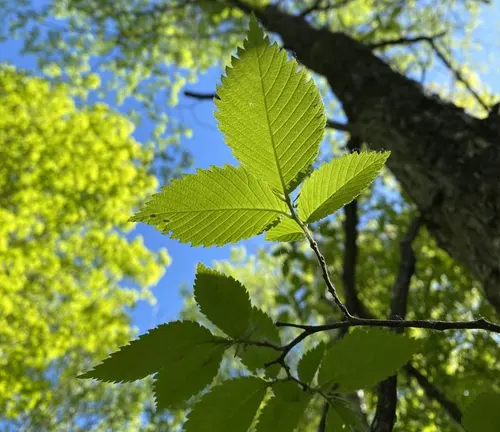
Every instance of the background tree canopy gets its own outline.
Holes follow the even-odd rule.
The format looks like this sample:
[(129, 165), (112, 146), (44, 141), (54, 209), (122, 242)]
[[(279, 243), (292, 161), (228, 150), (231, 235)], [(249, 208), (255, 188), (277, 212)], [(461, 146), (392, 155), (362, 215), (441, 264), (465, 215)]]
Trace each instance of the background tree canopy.
[[(192, 90), (203, 72), (226, 65), (245, 35), (252, 11), (274, 38), (311, 71), (324, 97), (329, 130), (320, 151), (323, 160), (359, 148), (392, 150), (387, 168), (371, 189), (336, 215), (313, 226), (341, 296), (352, 313), (360, 317), (388, 317), (395, 301), (402, 301), (407, 319), (467, 320), (480, 315), (498, 322), (500, 310), (500, 206), (497, 177), (500, 170), (500, 117), (492, 80), (482, 80), (474, 32), (478, 15), (495, 7), (482, 0), (403, 1), (359, 0), (288, 1), (245, 0), (112, 0), (0, 0), (0, 36), (21, 39), (24, 53), (35, 55), (40, 66), (38, 78), (4, 63), (0, 70), (0, 185), (0, 294), (0, 428), (15, 430), (179, 430), (189, 404), (173, 411), (155, 412), (148, 382), (110, 387), (73, 378), (135, 335), (128, 312), (141, 299), (153, 299), (148, 289), (158, 281), (170, 259), (165, 251), (153, 252), (130, 232), (129, 216), (158, 186), (188, 166), (189, 159), (180, 138), (190, 135), (190, 125), (177, 115), (180, 97), (188, 97), (200, 104), (210, 104), (216, 92), (216, 81), (206, 93)], [(396, 431), (459, 431), (464, 408), (486, 387), (500, 392), (498, 338), (479, 332), (424, 333), (414, 329), (408, 333), (425, 341), (425, 356), (416, 357), (398, 376)], [(231, 259), (215, 266), (246, 284), (253, 302), (281, 322), (327, 323), (340, 317), (327, 297), (315, 259), (302, 242), (277, 246), (267, 242), (255, 256), (235, 248)], [(350, 396), (352, 404), (370, 424), (377, 411), (379, 430), (391, 430), (395, 382)], [(321, 431), (324, 408), (320, 402), (311, 405), (298, 431)], [(156, 124), (149, 141), (141, 145), (131, 137), (134, 127), (147, 117)], [(185, 303), (182, 317), (204, 322), (193, 301), (190, 287), (184, 287)], [(243, 373), (242, 366), (234, 356), (226, 356), (219, 377)], [(409, 289), (406, 300), (392, 295), (405, 276)], [(306, 342), (304, 349), (322, 338), (327, 343), (343, 335), (334, 332)], [(119, 112), (106, 106), (112, 97)], [(494, 42), (484, 40), (486, 51)], [(303, 352), (291, 352), (296, 360)]]

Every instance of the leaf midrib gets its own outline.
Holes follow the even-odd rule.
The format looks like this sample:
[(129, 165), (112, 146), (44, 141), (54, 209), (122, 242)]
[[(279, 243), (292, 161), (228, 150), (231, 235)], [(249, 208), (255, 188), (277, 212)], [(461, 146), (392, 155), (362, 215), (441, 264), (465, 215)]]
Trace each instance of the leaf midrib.
[(280, 165), (279, 164), (279, 160), (277, 155), (275, 143), (273, 134), (271, 130), (271, 122), (269, 116), (266, 95), (263, 84), (263, 77), (260, 60), (259, 51), (259, 43), (256, 48), (257, 58), (257, 63), (259, 71), (259, 78), (260, 84), (265, 110), (265, 114), (267, 122), (267, 127), (271, 143), (276, 166), (281, 184), (283, 194), (286, 194), (286, 188)]
[(287, 212), (285, 211), (275, 209), (259, 208), (251, 207), (253, 208), (226, 208), (204, 209), (178, 210), (167, 210), (160, 212), (163, 214), (176, 214), (195, 213), (195, 212), (199, 213), (219, 211), (244, 211), (271, 212), (287, 216), (289, 216)]

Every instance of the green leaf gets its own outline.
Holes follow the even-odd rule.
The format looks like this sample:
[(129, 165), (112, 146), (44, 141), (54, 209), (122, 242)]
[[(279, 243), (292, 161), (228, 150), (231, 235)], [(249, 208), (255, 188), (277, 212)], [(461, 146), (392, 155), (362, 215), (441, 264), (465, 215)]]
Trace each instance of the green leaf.
[(157, 372), (162, 368), (173, 366), (177, 368), (180, 361), (198, 353), (205, 353), (208, 346), (213, 347), (225, 344), (223, 339), (213, 336), (209, 330), (194, 322), (188, 321), (177, 321), (161, 325), (136, 339), (129, 344), (122, 347), (89, 371), (79, 376), (79, 378), (94, 378), (101, 381), (110, 382), (128, 382), (140, 379)]
[(341, 431), (354, 432), (363, 432), (367, 430), (366, 426), (358, 415), (352, 409), (349, 402), (339, 399), (335, 399), (330, 404), (328, 409), (326, 425), (326, 432), (337, 432)]
[(247, 432), (264, 397), (268, 386), (267, 382), (255, 377), (244, 377), (223, 382), (222, 385), (214, 387), (211, 391), (204, 395), (189, 414), (184, 427), (185, 432)]
[(226, 142), (242, 165), (259, 178), (265, 180), (281, 193), (292, 191), (305, 176), (309, 167), (317, 157), (324, 132), (325, 122), (324, 108), (317, 88), (304, 69), (298, 70), (298, 65), (295, 59), (288, 60), (286, 51), (281, 49), (275, 44), (271, 44), (256, 21), (253, 17), (250, 22), (250, 29), (243, 48), (239, 48), (238, 53), (239, 58), (232, 57), (231, 67), (226, 68), (226, 76), (222, 78), (222, 85), (216, 89), (220, 99), (215, 102), (219, 110), (216, 114), (220, 130), (225, 134)]
[(272, 241), (282, 241), (286, 242), (291, 241), (299, 241), (304, 239), (304, 233), (300, 226), (291, 218), (285, 217), (275, 226), (273, 227), (266, 233), (265, 240)]
[(176, 361), (168, 362), (158, 373), (155, 377), (154, 384), (154, 394), (156, 401), (157, 409), (177, 408), (183, 402), (195, 395), (211, 383), (217, 374), (225, 350), (227, 346), (222, 344), (210, 344), (199, 345), (196, 349), (188, 351), (185, 356), (176, 359)]
[(145, 205), (130, 221), (141, 221), (155, 226), (162, 232), (172, 231), (172, 238), (185, 242), (191, 242), (193, 246), (198, 245), (208, 246), (226, 244), (248, 238), (261, 232), (280, 216), (286, 214), (287, 208), (286, 204), (276, 196), (268, 185), (250, 174), (243, 168), (226, 165), (222, 167), (212, 167), (208, 170), (198, 170), (196, 174), (189, 174), (173, 181), (159, 193), (154, 195), (152, 200)]
[(298, 364), (298, 376), (300, 380), (306, 383), (310, 383), (314, 377), (318, 369), (324, 354), (325, 350), (325, 345), (321, 342), (315, 347), (305, 353), (300, 360)]
[(496, 432), (500, 431), (500, 393), (491, 392), (480, 393), (476, 398), (465, 410), (462, 423), (467, 432)]
[(320, 168), (314, 171), (311, 176), (306, 179), (301, 189), (298, 201), (298, 214), (301, 219), (309, 223), (319, 220), (335, 212), (356, 198), (376, 177), (381, 170), (391, 152), (386, 152), (367, 152), (347, 154), (328, 163), (323, 164)]
[(330, 388), (336, 383), (336, 392), (346, 393), (361, 389), (370, 387), (393, 374), (411, 359), (412, 355), (417, 351), (420, 345), (416, 340), (387, 330), (372, 328), (368, 330), (357, 329), (343, 338), (327, 351), (321, 365), (318, 380), (322, 387)]
[(248, 293), (241, 283), (233, 278), (206, 267), (202, 264), (198, 264), (197, 273), (194, 288), (194, 295), (201, 312), (214, 324), (232, 338), (237, 339), (243, 336), (249, 326), (251, 315), (251, 304)]
[(272, 385), (274, 396), (266, 404), (260, 415), (256, 429), (257, 432), (293, 432), (297, 426), (307, 407), (311, 399), (311, 393), (303, 391), (296, 383), (290, 382), (278, 382)]
[[(263, 368), (268, 376), (273, 377), (277, 375), (281, 369), (280, 365), (275, 365), (265, 368), (265, 364), (271, 362), (279, 357), (280, 352), (271, 348), (251, 345), (238, 347), (238, 355), (244, 364), (252, 371), (256, 371)], [(279, 346), (281, 345), (281, 341), (278, 329), (274, 324), (271, 318), (264, 312), (257, 308), (253, 307), (252, 311), (250, 327), (246, 335), (247, 339), (252, 341), (269, 342)]]

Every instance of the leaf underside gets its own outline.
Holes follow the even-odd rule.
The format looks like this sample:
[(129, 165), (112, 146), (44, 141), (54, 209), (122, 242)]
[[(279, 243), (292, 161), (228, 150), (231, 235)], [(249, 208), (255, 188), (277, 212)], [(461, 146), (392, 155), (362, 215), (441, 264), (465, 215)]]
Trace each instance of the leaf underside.
[(335, 212), (356, 198), (363, 190), (367, 188), (380, 172), (391, 152), (363, 152), (359, 153), (348, 154), (324, 164), (307, 178), (302, 186), (298, 200), (298, 213), (301, 220), (311, 223), (319, 220)]
[(171, 182), (162, 192), (154, 195), (151, 201), (147, 203), (130, 221), (142, 221), (154, 226), (162, 232), (172, 232), (172, 238), (185, 242), (191, 242), (193, 246), (200, 245), (206, 246), (227, 244), (251, 237), (263, 231), (287, 211), (286, 204), (276, 196), (268, 185), (249, 173), (244, 168), (226, 165), (222, 167), (212, 167), (208, 170), (199, 170), (194, 174), (189, 174)]
[(304, 234), (302, 229), (292, 218), (285, 217), (276, 225), (266, 232), (265, 240), (272, 241), (281, 241), (285, 242), (294, 241), (299, 241), (304, 239)]
[(215, 114), (228, 145), (244, 167), (281, 193), (290, 192), (305, 176), (309, 168), (317, 157), (323, 136), (326, 121), (323, 104), (318, 90), (313, 80), (309, 79), (305, 69), (298, 70), (298, 64), (294, 58), (288, 60), (287, 53), (275, 44), (271, 45), (256, 20), (251, 18), (249, 33), (243, 47), (238, 50), (238, 58), (233, 57), (230, 67), (226, 68), (226, 76), (222, 78), (222, 85), (216, 89), (220, 99), (215, 101), (219, 111)]

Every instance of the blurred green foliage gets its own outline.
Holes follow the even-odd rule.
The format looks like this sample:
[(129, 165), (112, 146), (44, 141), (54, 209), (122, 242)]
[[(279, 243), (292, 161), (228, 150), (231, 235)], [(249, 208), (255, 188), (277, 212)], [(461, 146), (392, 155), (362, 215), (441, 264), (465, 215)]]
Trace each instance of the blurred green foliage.
[(144, 386), (130, 386), (111, 391), (105, 387), (74, 380), (75, 375), (134, 335), (127, 311), (140, 300), (154, 301), (149, 290), (159, 279), (170, 261), (166, 249), (154, 254), (145, 246), (141, 237), (127, 236), (133, 226), (127, 220), (134, 207), (153, 192), (158, 182), (147, 170), (153, 153), (130, 137), (134, 125), (102, 104), (77, 109), (65, 85), (51, 85), (45, 80), (33, 77), (4, 64), (0, 69), (0, 318), (0, 411), (3, 419), (16, 430), (79, 430), (78, 423), (84, 430), (109, 428), (120, 429), (126, 424), (137, 425), (149, 396)]

